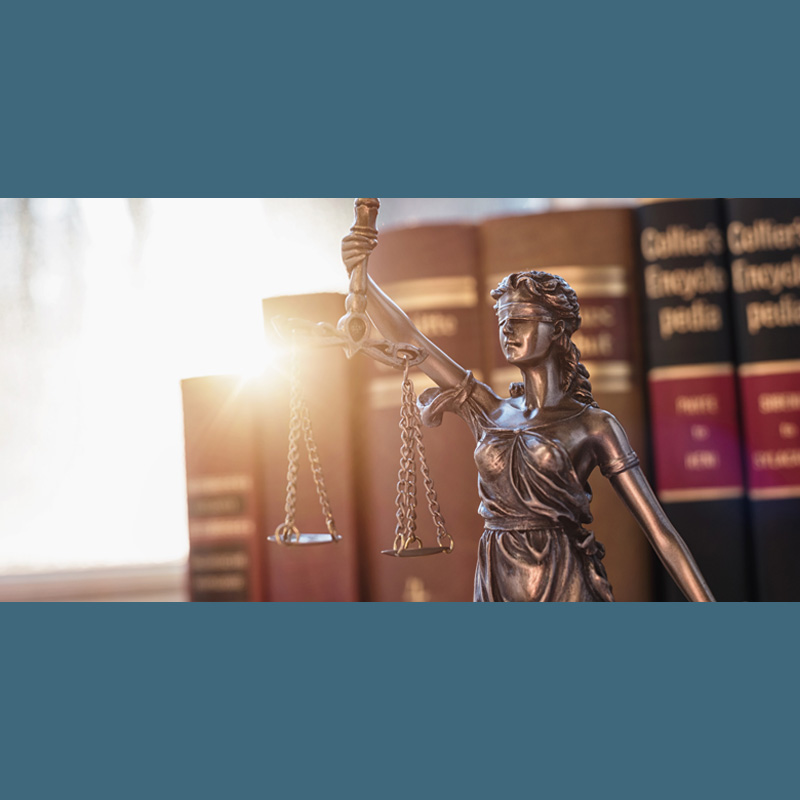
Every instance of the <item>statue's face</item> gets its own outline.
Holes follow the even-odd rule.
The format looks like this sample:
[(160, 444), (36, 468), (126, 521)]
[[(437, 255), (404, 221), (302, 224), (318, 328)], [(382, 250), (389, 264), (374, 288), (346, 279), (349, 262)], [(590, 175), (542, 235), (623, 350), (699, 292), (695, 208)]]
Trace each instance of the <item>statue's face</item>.
[(501, 301), (498, 311), (499, 333), (501, 346), (509, 363), (516, 366), (535, 366), (543, 362), (550, 353), (554, 341), (560, 334), (563, 323), (556, 321), (549, 309), (538, 304), (517, 302), (511, 296), (508, 302)]

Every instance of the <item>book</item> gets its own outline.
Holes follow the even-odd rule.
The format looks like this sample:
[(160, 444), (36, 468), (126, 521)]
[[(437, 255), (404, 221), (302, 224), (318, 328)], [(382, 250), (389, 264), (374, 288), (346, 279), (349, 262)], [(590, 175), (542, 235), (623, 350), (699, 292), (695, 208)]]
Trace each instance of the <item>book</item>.
[[(456, 545), (452, 553), (423, 558), (391, 558), (381, 553), (392, 548), (395, 532), (401, 444), (400, 419), (402, 372), (365, 360), (366, 397), (361, 425), (360, 453), (365, 540), (364, 550), (367, 598), (379, 602), (472, 602), (478, 549), (484, 526), (478, 512), (477, 470), (473, 458), (474, 440), (467, 426), (453, 415), (446, 415), (441, 428), (423, 430), (424, 446), (446, 526)], [(472, 225), (429, 225), (383, 232), (369, 262), (369, 272), (382, 289), (406, 311), (418, 328), (456, 361), (483, 378), (483, 337), (480, 311), (479, 262), (477, 231)], [(435, 529), (428, 513), (422, 481), (418, 479), (418, 534), (427, 546), (435, 546)], [(412, 374), (418, 396), (434, 384), (417, 369)]]
[[(297, 366), (300, 386), (306, 402), (328, 496), (341, 540), (335, 543), (299, 547), (269, 543), (267, 552), (268, 600), (275, 602), (351, 602), (361, 600), (359, 566), (359, 489), (356, 482), (355, 442), (360, 409), (358, 402), (360, 390), (355, 377), (359, 362), (355, 359), (349, 361), (340, 347), (304, 347), (297, 347)], [(334, 324), (345, 314), (345, 296), (334, 293), (320, 293), (267, 299), (263, 301), (265, 327), (273, 358), (268, 369), (263, 410), (263, 494), (266, 513), (265, 525), (267, 536), (272, 536), (285, 519), (290, 424), (291, 348), (277, 337), (272, 321), (276, 317)], [(301, 533), (326, 534), (326, 527), (304, 442), (301, 435), (297, 493), (297, 526)]]
[[(581, 304), (583, 325), (573, 338), (591, 375), (594, 396), (601, 407), (613, 413), (624, 426), (635, 450), (645, 459), (645, 421), (640, 326), (635, 277), (636, 263), (634, 214), (631, 209), (607, 208), (499, 218), (487, 221), (481, 227), (482, 266), (486, 285), (493, 289), (506, 275), (535, 269), (560, 275), (575, 289)], [(652, 557), (648, 543), (632, 516), (608, 482), (597, 473), (592, 478), (594, 531), (607, 553), (604, 563), (617, 601), (644, 601), (652, 599)], [(482, 306), (486, 330), (492, 330), (491, 385), (500, 396), (508, 396), (509, 384), (519, 380), (519, 371), (508, 366), (500, 347), (493, 302), (487, 294)]]
[(800, 537), (797, 530), (800, 517), (800, 199), (743, 199), (726, 200), (727, 240), (731, 264), (739, 376), (746, 448), (746, 476), (753, 530), (757, 599), (764, 601), (800, 601)]
[(258, 378), (249, 379), (238, 376), (207, 376), (182, 381), (190, 548), (189, 559), (189, 592), (191, 600), (197, 602), (255, 602), (261, 600), (265, 590), (264, 533), (260, 490), (261, 465), (258, 444), (258, 410), (261, 403), (262, 384)]
[[(714, 199), (680, 199), (646, 202), (638, 210), (646, 354), (649, 389), (651, 443), (656, 491), (668, 516), (685, 541), (718, 602), (751, 600), (750, 554), (732, 330), (731, 287), (721, 201)], [(683, 601), (683, 595), (668, 575), (661, 571), (664, 600)]]

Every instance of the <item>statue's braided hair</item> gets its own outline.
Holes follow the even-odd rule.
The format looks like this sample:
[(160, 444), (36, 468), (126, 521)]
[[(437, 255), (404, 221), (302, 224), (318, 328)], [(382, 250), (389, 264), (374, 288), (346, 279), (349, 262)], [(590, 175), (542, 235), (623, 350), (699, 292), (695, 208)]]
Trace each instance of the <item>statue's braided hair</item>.
[[(492, 293), (492, 297), (499, 302), (508, 292), (514, 292), (522, 302), (537, 303), (547, 308), (556, 319), (564, 322), (564, 329), (556, 344), (563, 391), (580, 402), (594, 403), (588, 371), (581, 362), (581, 353), (570, 337), (581, 327), (580, 306), (575, 292), (563, 278), (544, 272), (530, 271), (509, 275)], [(512, 398), (522, 396), (525, 385), (515, 382), (510, 388)]]

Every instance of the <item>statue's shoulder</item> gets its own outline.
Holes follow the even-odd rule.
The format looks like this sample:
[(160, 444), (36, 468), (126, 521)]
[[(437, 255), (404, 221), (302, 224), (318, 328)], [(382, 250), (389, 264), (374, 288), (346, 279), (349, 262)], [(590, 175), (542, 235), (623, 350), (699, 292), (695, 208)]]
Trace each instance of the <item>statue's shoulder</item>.
[(612, 427), (620, 424), (616, 417), (610, 412), (594, 404), (589, 404), (582, 416), (586, 421), (587, 424), (600, 427)]
[(618, 474), (639, 465), (639, 459), (631, 447), (628, 437), (621, 423), (613, 414), (603, 409), (594, 406), (584, 415), (587, 435), (592, 444), (592, 448), (596, 454), (601, 472), (607, 477)]
[(496, 394), (492, 388), (487, 384), (475, 379), (471, 397), (477, 406), (487, 413), (491, 413), (502, 407), (503, 404), (511, 401), (507, 398), (503, 398)]
[(447, 388), (436, 388), (427, 390), (419, 397), (419, 405), (424, 424), (429, 427), (435, 427), (441, 424), (443, 413), (449, 412), (458, 414), (476, 425), (479, 419), (492, 413), (502, 401), (487, 385), (477, 380), (470, 371), (458, 386)]
[(597, 406), (596, 404), (590, 404), (578, 418), (586, 433), (596, 438), (616, 440), (626, 436), (623, 426), (615, 416), (610, 412)]

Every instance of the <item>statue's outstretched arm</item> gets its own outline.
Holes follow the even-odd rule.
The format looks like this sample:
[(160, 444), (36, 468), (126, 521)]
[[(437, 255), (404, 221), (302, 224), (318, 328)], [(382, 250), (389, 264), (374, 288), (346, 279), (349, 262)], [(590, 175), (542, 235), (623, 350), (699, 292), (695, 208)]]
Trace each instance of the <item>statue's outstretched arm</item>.
[(688, 548), (667, 517), (640, 467), (636, 467), (610, 478), (612, 485), (631, 511), (667, 570), (686, 597), (693, 602), (714, 602), (714, 598)]
[(713, 596), (687, 546), (666, 515), (640, 467), (623, 428), (617, 419), (610, 413), (597, 409), (592, 416), (592, 436), (599, 465), (618, 494), (630, 510), (647, 537), (665, 567), (687, 599), (697, 602), (714, 602)]
[[(467, 371), (419, 331), (407, 314), (389, 297), (380, 288), (371, 277), (367, 279), (367, 314), (382, 335), (395, 344), (410, 344), (427, 352), (427, 359), (418, 367), (441, 387), (446, 389), (459, 386), (467, 376)], [(350, 235), (343, 241), (343, 259), (350, 272), (365, 263), (377, 242), (360, 235)]]
[(412, 344), (428, 353), (428, 358), (418, 367), (441, 387), (446, 389), (460, 385), (466, 377), (467, 371), (419, 331), (412, 321), (393, 300), (386, 295), (370, 277), (368, 291), (368, 315), (383, 336), (393, 342)]

